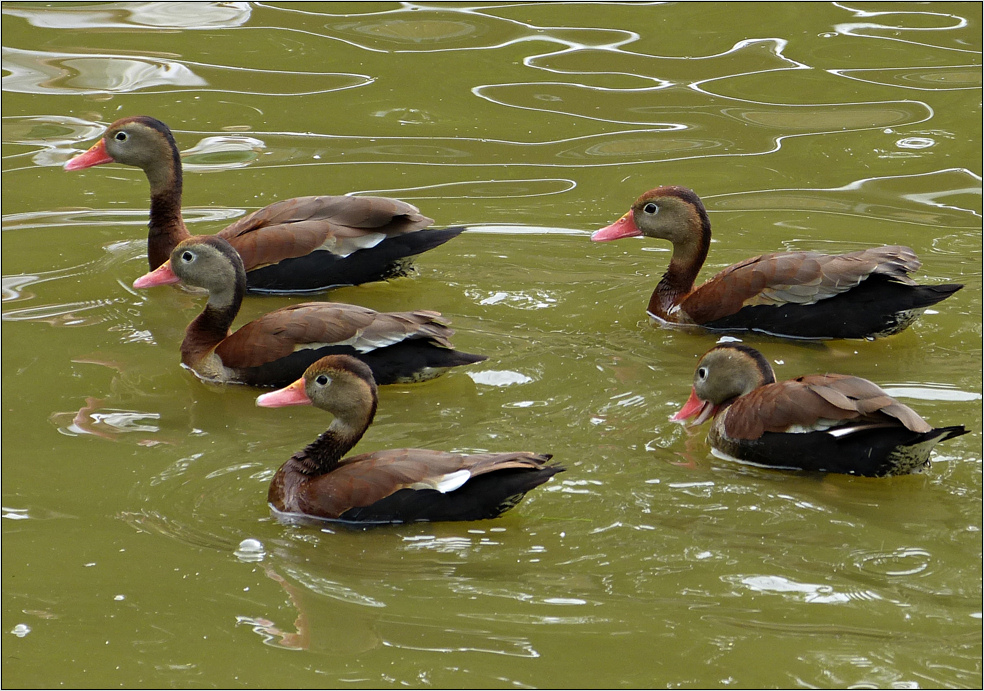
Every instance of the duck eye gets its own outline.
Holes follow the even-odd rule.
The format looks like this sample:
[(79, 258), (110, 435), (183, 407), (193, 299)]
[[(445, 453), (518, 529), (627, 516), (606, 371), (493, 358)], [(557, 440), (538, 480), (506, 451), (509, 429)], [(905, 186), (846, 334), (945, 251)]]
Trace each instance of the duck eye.
[(700, 367), (697, 371), (698, 378), (703, 381), (707, 378), (708, 371), (706, 367)]
[(120, 131), (115, 134), (114, 138), (120, 142), (125, 142), (128, 138), (128, 134), (124, 131)]
[(657, 204), (650, 202), (643, 207), (643, 211), (647, 214), (653, 215), (657, 213), (659, 208)]
[(186, 251), (182, 253), (181, 258), (185, 263), (191, 263), (195, 258), (195, 254), (190, 251)]
[(328, 376), (323, 374), (318, 376), (315, 381), (318, 385), (322, 386), (326, 386), (330, 380)]

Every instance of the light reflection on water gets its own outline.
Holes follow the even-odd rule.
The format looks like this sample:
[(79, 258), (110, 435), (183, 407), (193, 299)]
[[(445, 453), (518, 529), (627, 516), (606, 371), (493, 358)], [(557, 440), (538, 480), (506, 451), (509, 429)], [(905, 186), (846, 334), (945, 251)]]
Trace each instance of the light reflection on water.
[[(766, 12), (707, 3), (696, 25), (687, 4), (562, 5), (281, 7), (259, 3), (120, 3), (73, 7), (4, 4), (4, 234), (5, 572), (31, 582), (4, 599), (15, 637), (34, 641), (53, 632), (86, 655), (91, 683), (115, 678), (120, 659), (136, 659), (159, 676), (128, 676), (129, 683), (229, 684), (220, 661), (277, 648), (303, 652), (256, 667), (256, 685), (339, 685), (532, 686), (883, 685), (972, 686), (980, 683), (980, 90), (979, 8), (862, 9), (844, 5), (770, 6)], [(145, 268), (146, 183), (141, 172), (115, 165), (69, 175), (58, 169), (116, 118), (142, 112), (170, 123), (185, 155), (185, 218), (193, 232), (213, 232), (256, 207), (299, 194), (382, 194), (406, 198), (442, 224), (473, 224), (456, 242), (420, 258), (415, 278), (340, 290), (327, 297), (386, 310), (432, 307), (452, 318), (459, 348), (490, 355), (488, 362), (416, 387), (387, 387), (363, 449), (409, 446), (463, 450), (525, 448), (552, 453), (569, 468), (495, 523), (374, 528), (279, 524), (264, 500), (274, 468), (328, 425), (319, 410), (263, 415), (245, 387), (206, 387), (177, 366), (177, 346), (202, 297), (172, 289), (139, 294), (128, 287)], [(786, 376), (834, 368), (874, 379), (938, 424), (964, 423), (975, 432), (941, 448), (927, 474), (881, 481), (784, 473), (715, 459), (703, 435), (666, 419), (685, 401), (696, 358), (714, 342), (703, 334), (650, 326), (643, 308), (668, 259), (667, 246), (649, 239), (598, 247), (586, 235), (624, 213), (638, 194), (660, 183), (693, 186), (707, 203), (716, 236), (704, 275), (745, 257), (782, 249), (846, 250), (879, 243), (910, 243), (921, 256), (920, 282), (964, 281), (969, 286), (894, 340), (798, 346), (749, 337)], [(6, 679), (34, 686), (77, 677), (66, 660), (26, 649), (4, 659)], [(292, 302), (271, 297), (246, 303), (241, 321)], [(134, 640), (156, 645), (93, 650), (91, 640)], [(113, 610), (82, 604), (127, 590)], [(79, 623), (107, 621), (97, 637)]]

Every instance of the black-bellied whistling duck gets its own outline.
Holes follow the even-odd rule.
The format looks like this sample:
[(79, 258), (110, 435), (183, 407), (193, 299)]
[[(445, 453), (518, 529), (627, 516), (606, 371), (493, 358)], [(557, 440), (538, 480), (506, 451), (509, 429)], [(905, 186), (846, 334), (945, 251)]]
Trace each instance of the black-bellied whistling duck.
[(388, 523), (491, 519), (517, 505), (526, 493), (565, 469), (549, 462), (551, 455), (526, 452), (489, 453), (469, 455), (422, 449), (394, 449), (342, 458), (360, 440), (371, 423), (377, 409), (377, 393), (371, 370), (361, 361), (346, 355), (332, 355), (319, 360), (306, 369), (303, 377), (287, 387), (258, 397), (256, 404), (267, 408), (311, 403), (335, 416), (330, 425), (315, 441), (286, 461), (273, 477), (267, 501), (279, 512), (355, 522)]
[[(433, 220), (420, 214), (416, 207), (401, 201), (380, 197), (310, 196), (279, 201), (242, 218), (218, 233), (241, 254), (247, 273), (247, 287), (250, 292), (312, 292), (343, 285), (354, 285), (402, 275), (409, 271), (412, 256), (435, 247), (459, 235), (465, 228), (428, 229)], [(167, 125), (144, 115), (116, 120), (92, 148), (64, 164), (65, 170), (77, 170), (112, 162), (139, 167), (144, 171), (152, 188), (148, 244), (149, 269), (155, 269), (166, 261), (177, 244), (190, 236), (181, 215), (182, 167), (178, 148)]]
[(922, 265), (909, 247), (887, 246), (838, 255), (827, 255), (815, 252), (788, 252), (763, 255), (731, 265), (695, 289), (693, 284), (706, 258), (711, 238), (710, 222), (700, 198), (690, 189), (674, 186), (652, 189), (638, 198), (629, 212), (611, 225), (592, 234), (592, 241), (607, 241), (642, 235), (668, 240), (674, 245), (669, 267), (653, 292), (648, 309), (650, 316), (667, 323), (691, 325), (722, 331), (756, 331), (783, 337), (813, 339), (848, 338), (871, 338), (898, 333), (908, 327), (922, 311), (962, 288), (962, 284), (918, 285), (907, 274)]
[(709, 350), (698, 363), (689, 400), (671, 419), (681, 421), (694, 418), (693, 425), (714, 418), (708, 438), (712, 448), (728, 457), (769, 467), (852, 474), (877, 477), (910, 473), (929, 465), (929, 453), (937, 443), (967, 433), (963, 426), (934, 428), (915, 412), (866, 379), (840, 374), (808, 375), (777, 383), (769, 362), (756, 350), (740, 344), (724, 344)]
[(208, 302), (202, 314), (189, 324), (181, 348), (182, 363), (205, 380), (263, 386), (282, 386), (297, 379), (311, 363), (326, 355), (336, 353), (352, 354), (369, 364), (379, 384), (423, 381), (437, 376), (450, 367), (482, 361), (487, 357), (454, 351), (448, 338), (454, 333), (437, 311), (382, 313), (358, 306), (325, 302), (302, 303), (272, 311), (229, 334), (244, 297), (247, 278), (239, 255), (228, 242), (217, 236), (197, 236), (183, 241), (174, 249), (169, 260), (134, 283), (135, 289), (182, 282), (209, 290)]

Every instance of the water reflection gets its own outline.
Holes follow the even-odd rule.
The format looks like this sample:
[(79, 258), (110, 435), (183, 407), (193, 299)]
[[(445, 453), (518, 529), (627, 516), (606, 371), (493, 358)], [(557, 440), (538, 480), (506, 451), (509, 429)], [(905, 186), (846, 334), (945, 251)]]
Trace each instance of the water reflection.
[(766, 593), (775, 593), (801, 600), (808, 603), (826, 604), (847, 602), (851, 600), (851, 596), (837, 592), (829, 585), (805, 583), (798, 583), (789, 579), (777, 576), (747, 576), (736, 579), (738, 583), (755, 592)]
[(230, 28), (241, 26), (247, 22), (251, 15), (250, 2), (209, 2), (187, 3), (161, 2), (113, 2), (94, 7), (52, 7), (41, 9), (5, 6), (2, 13), (26, 19), (32, 26), (42, 28), (75, 30), (86, 29), (130, 29), (137, 27), (164, 29), (207, 29)]
[(181, 152), (183, 170), (189, 172), (215, 172), (245, 167), (257, 159), (266, 146), (264, 141), (253, 137), (229, 135), (205, 137), (190, 148)]
[(102, 133), (103, 127), (79, 118), (55, 115), (32, 116), (4, 118), (3, 139), (5, 143), (54, 147), (97, 137)]
[(281, 570), (293, 580), (300, 584), (307, 590), (313, 593), (349, 604), (354, 604), (364, 607), (377, 608), (386, 607), (386, 603), (374, 598), (357, 592), (350, 587), (299, 568), (282, 565)]
[(108, 58), (24, 50), (3, 47), (4, 70), (9, 72), (2, 80), (3, 90), (13, 92), (36, 93), (127, 92), (163, 86), (172, 87), (205, 87), (207, 82), (182, 63), (161, 60), (157, 61), (118, 57)]
[(540, 654), (529, 639), (522, 636), (492, 635), (483, 627), (472, 628), (463, 626), (448, 628), (427, 623), (426, 621), (415, 622), (411, 620), (403, 622), (399, 627), (392, 627), (387, 634), (384, 630), (385, 645), (404, 650), (423, 652), (452, 653), (481, 653), (511, 657), (530, 658), (539, 658)]
[[(163, 58), (137, 58), (121, 55), (93, 56), (25, 50), (3, 47), (4, 75), (2, 82), (4, 91), (43, 94), (83, 94), (96, 95), (142, 91), (171, 91), (188, 89), (205, 90), (219, 90), (226, 93), (297, 95), (317, 94), (367, 85), (372, 81), (364, 75), (355, 74), (305, 72), (258, 69), (245, 70), (239, 67), (180, 62)], [(243, 75), (247, 77), (246, 86), (240, 87)]]
[[(72, 436), (86, 434), (112, 440), (123, 433), (155, 433), (160, 431), (160, 427), (153, 424), (144, 424), (145, 421), (161, 419), (158, 413), (101, 408), (102, 401), (94, 397), (87, 397), (85, 405), (76, 412), (54, 413), (50, 419), (58, 428), (61, 433)], [(159, 442), (144, 440), (140, 445), (152, 445)]]

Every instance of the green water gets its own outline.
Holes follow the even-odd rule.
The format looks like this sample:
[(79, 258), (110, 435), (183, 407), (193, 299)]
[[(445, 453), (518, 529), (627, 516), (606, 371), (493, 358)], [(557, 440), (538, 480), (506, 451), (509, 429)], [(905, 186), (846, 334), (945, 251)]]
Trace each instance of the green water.
[[(982, 682), (981, 247), (981, 5), (972, 3), (752, 4), (60, 4), (3, 3), (3, 685), (109, 687), (980, 687)], [(135, 114), (153, 115), (169, 124), (186, 155), (185, 214), (192, 232), (208, 233), (273, 200), (309, 194), (381, 193), (411, 201), (440, 225), (469, 224), (469, 232), (420, 258), (416, 277), (334, 291), (330, 297), (383, 310), (438, 309), (454, 321), (456, 347), (490, 359), (423, 385), (384, 388), (375, 424), (358, 448), (426, 447), (453, 450), (529, 450), (552, 453), (569, 469), (495, 522), (388, 527), (367, 532), (286, 527), (270, 518), (265, 487), (279, 464), (325, 428), (328, 415), (314, 409), (261, 410), (247, 388), (206, 386), (178, 366), (178, 343), (202, 299), (171, 288), (137, 292), (128, 287), (145, 269), (147, 183), (140, 171), (116, 165), (66, 173), (60, 164), (92, 143), (109, 121)], [(587, 235), (619, 217), (640, 193), (661, 183), (691, 186), (706, 202), (715, 237), (703, 276), (748, 256), (783, 249), (841, 251), (881, 244), (908, 244), (921, 256), (920, 282), (967, 285), (901, 335), (878, 341), (802, 345), (749, 336), (785, 377), (836, 370), (876, 380), (936, 425), (964, 424), (973, 432), (939, 447), (926, 474), (883, 480), (798, 475), (743, 466), (711, 457), (704, 434), (667, 421), (686, 399), (694, 366), (714, 337), (649, 326), (644, 306), (669, 257), (669, 246), (649, 239), (592, 244)], [(240, 323), (293, 300), (251, 297)], [(261, 558), (238, 550), (247, 537), (263, 543)]]

